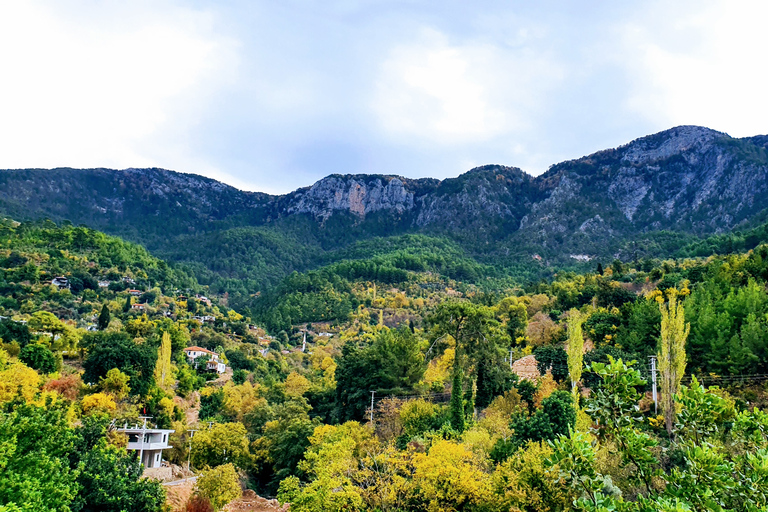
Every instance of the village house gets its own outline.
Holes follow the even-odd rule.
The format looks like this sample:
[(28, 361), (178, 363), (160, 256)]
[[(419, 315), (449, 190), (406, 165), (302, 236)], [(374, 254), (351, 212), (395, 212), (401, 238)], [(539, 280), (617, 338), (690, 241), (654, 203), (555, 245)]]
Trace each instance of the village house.
[(111, 281), (107, 280), (99, 280), (98, 282), (98, 286), (102, 288), (108, 288), (111, 283)]
[(140, 296), (142, 293), (142, 291), (135, 289), (129, 289), (128, 292), (131, 296)]
[(132, 310), (144, 311), (145, 309), (145, 304), (140, 304), (136, 303), (138, 304), (133, 304), (131, 307)]
[(68, 289), (70, 288), (70, 284), (67, 277), (55, 277), (51, 282), (52, 285), (56, 286), (60, 289), (64, 289), (64, 288)]
[(212, 304), (210, 300), (205, 296), (198, 294), (194, 297), (198, 300), (204, 303), (208, 306), (210, 307)]
[(183, 349), (190, 362), (196, 369), (198, 366), (197, 358), (206, 358), (206, 365), (205, 369), (208, 371), (215, 371), (220, 374), (224, 373), (226, 371), (226, 367), (225, 363), (221, 362), (217, 353), (198, 346), (194, 346)]
[(127, 451), (133, 451), (145, 468), (156, 468), (161, 466), (163, 450), (173, 448), (168, 443), (170, 434), (175, 432), (175, 430), (165, 429), (156, 429), (148, 428), (145, 419), (142, 426), (136, 425), (130, 427), (126, 424), (121, 428), (115, 429), (119, 432), (126, 434), (128, 438)]

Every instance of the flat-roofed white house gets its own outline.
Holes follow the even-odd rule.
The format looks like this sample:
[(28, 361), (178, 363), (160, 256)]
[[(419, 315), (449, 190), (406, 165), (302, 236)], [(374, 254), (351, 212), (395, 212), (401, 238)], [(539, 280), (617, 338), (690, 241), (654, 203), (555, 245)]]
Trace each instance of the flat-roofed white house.
[(210, 371), (215, 371), (220, 374), (224, 373), (226, 370), (226, 364), (220, 361), (218, 354), (214, 352), (198, 346), (194, 346), (183, 349), (188, 358), (196, 369), (198, 365), (196, 360), (202, 357), (207, 359), (206, 365), (206, 369)]
[(164, 429), (156, 429), (146, 428), (146, 422), (143, 426), (137, 425), (130, 427), (126, 425), (122, 428), (115, 429), (119, 432), (122, 432), (128, 436), (128, 441), (127, 450), (136, 452), (139, 459), (145, 468), (156, 468), (161, 466), (163, 450), (173, 448), (168, 444), (169, 436), (176, 430)]

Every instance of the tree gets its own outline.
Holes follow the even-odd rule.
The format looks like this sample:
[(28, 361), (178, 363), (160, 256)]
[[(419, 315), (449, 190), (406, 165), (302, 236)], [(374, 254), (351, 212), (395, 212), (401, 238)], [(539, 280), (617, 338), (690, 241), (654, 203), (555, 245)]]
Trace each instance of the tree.
[(101, 377), (105, 377), (110, 369), (117, 368), (131, 378), (131, 395), (146, 395), (153, 381), (153, 373), (157, 357), (154, 349), (147, 344), (138, 345), (124, 333), (105, 333), (99, 332), (93, 339), (93, 347), (88, 354), (84, 364), (85, 371), (83, 375), (84, 382), (94, 384), (98, 382)]
[(196, 488), (196, 494), (208, 500), (215, 511), (219, 511), (226, 505), (233, 500), (239, 498), (242, 494), (236, 469), (232, 463), (222, 465), (208, 469), (198, 477)]
[(75, 439), (74, 433), (67, 423), (65, 403), (50, 403), (48, 408), (31, 405), (21, 405), (8, 412), (0, 412), (0, 505), (16, 505), (25, 512), (56, 512), (69, 510), (69, 505), (78, 492), (77, 471), (70, 468), (69, 456), (73, 452)]
[(98, 318), (98, 330), (105, 330), (108, 326), (110, 322), (111, 318), (110, 311), (106, 303), (102, 308), (101, 312)]
[(451, 427), (459, 433), (464, 432), (465, 428), (465, 413), (464, 404), (463, 381), (463, 370), (459, 367), (454, 367), (454, 373), (449, 412), (449, 418)]
[(155, 383), (162, 389), (167, 391), (170, 390), (174, 382), (171, 361), (171, 356), (172, 350), (170, 333), (164, 332), (162, 336), (161, 343), (158, 352), (158, 356), (154, 372)]
[(55, 356), (49, 349), (42, 345), (38, 344), (28, 344), (22, 348), (19, 354), (19, 359), (28, 366), (38, 371), (42, 374), (49, 374), (56, 371), (57, 364)]
[(685, 343), (690, 331), (690, 324), (685, 322), (684, 308), (682, 303), (678, 303), (674, 289), (670, 295), (668, 303), (660, 302), (661, 320), (661, 329), (658, 358), (659, 365), (662, 409), (664, 414), (667, 432), (671, 436), (673, 432), (675, 419), (675, 403), (674, 398), (678, 391), (683, 377), (686, 365)]
[(207, 467), (217, 467), (231, 462), (241, 468), (248, 468), (250, 464), (249, 444), (246, 429), (242, 423), (214, 423), (211, 428), (197, 432), (192, 438), (191, 457), (191, 464), (199, 469)]
[(130, 377), (116, 368), (108, 370), (106, 377), (99, 378), (99, 386), (103, 392), (112, 394), (116, 399), (120, 400), (126, 397), (130, 392), (130, 387), (129, 385)]
[(568, 360), (568, 368), (571, 380), (573, 395), (577, 396), (577, 384), (581, 379), (583, 363), (584, 347), (584, 340), (582, 332), (582, 325), (584, 319), (580, 312), (575, 309), (571, 309), (568, 318), (568, 348), (567, 352)]
[(77, 480), (80, 487), (73, 509), (82, 512), (121, 512), (129, 510), (133, 512), (161, 512), (165, 500), (165, 491), (160, 481), (142, 477), (144, 468), (138, 459), (133, 457), (123, 449), (106, 445), (106, 441), (103, 436), (93, 448), (85, 452), (82, 462), (82, 468)]

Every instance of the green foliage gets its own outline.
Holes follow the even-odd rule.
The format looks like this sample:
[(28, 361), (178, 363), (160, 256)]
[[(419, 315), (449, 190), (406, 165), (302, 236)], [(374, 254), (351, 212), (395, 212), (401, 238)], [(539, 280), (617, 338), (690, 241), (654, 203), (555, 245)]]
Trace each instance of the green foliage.
[(67, 425), (63, 404), (51, 404), (49, 408), (30, 405), (22, 405), (0, 413), (0, 498), (0, 505), (15, 505), (25, 512), (56, 512), (70, 509), (70, 505), (78, 491), (78, 471), (71, 468), (69, 456), (74, 454), (75, 434)]
[(131, 378), (131, 394), (143, 396), (147, 394), (151, 385), (154, 381), (153, 373), (158, 354), (155, 349), (147, 344), (139, 345), (124, 333), (94, 333), (92, 340), (93, 347), (85, 358), (83, 380), (87, 383), (97, 383), (101, 377), (106, 377), (109, 370), (116, 368)]
[(106, 329), (110, 322), (111, 318), (111, 314), (107, 305), (108, 304), (104, 304), (98, 318), (98, 327), (100, 331)]
[(413, 386), (419, 382), (424, 373), (425, 366), (419, 340), (406, 326), (396, 329), (385, 328), (377, 333), (369, 345), (358, 346), (352, 341), (345, 344), (336, 369), (336, 416), (339, 421), (358, 420), (363, 419), (370, 397), (370, 392), (375, 391), (380, 395), (396, 395), (412, 392)]
[(57, 370), (57, 362), (53, 353), (45, 346), (38, 344), (28, 344), (22, 348), (19, 354), (19, 359), (28, 366), (43, 374), (50, 374)]

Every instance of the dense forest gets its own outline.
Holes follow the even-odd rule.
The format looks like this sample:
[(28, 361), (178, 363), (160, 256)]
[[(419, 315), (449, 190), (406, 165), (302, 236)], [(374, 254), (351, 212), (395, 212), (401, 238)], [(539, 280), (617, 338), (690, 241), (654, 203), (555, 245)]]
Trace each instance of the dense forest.
[[(291, 504), (291, 511), (377, 510), (472, 511), (671, 511), (768, 510), (768, 391), (768, 250), (762, 228), (677, 244), (677, 257), (585, 262), (581, 271), (550, 268), (542, 274), (477, 261), (457, 244), (439, 237), (396, 235), (348, 245), (317, 269), (289, 274), (233, 311), (228, 296), (199, 282), (194, 268), (169, 265), (140, 247), (80, 226), (4, 221), (0, 229), (0, 511), (131, 510), (218, 510), (239, 497), (244, 487)], [(164, 458), (176, 467), (189, 465), (198, 478), (193, 494), (179, 504), (166, 497), (170, 490), (143, 475), (140, 463), (125, 450), (126, 440), (113, 426), (137, 421), (147, 415), (155, 426), (175, 430)], [(229, 368), (222, 377), (190, 364), (182, 349), (194, 345), (218, 353)]]

